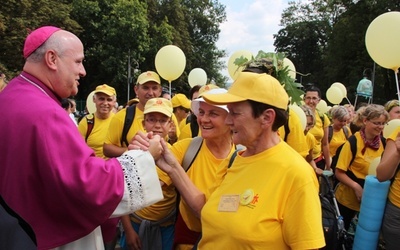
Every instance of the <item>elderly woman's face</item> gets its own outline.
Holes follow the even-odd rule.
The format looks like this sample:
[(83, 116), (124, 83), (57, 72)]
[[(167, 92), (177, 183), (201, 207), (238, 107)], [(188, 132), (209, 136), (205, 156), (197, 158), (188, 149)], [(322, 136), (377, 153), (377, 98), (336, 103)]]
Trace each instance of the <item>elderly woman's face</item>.
[(229, 127), (225, 124), (225, 120), (227, 116), (227, 111), (221, 108), (208, 104), (204, 102), (200, 102), (199, 108), (199, 112), (197, 116), (197, 120), (200, 128), (202, 137), (205, 139), (210, 139), (218, 137), (226, 133), (230, 133)]
[(228, 116), (226, 120), (226, 124), (229, 125), (233, 133), (233, 142), (236, 144), (240, 144), (245, 146), (249, 146), (259, 139), (261, 131), (261, 123), (259, 119), (253, 117), (252, 112), (253, 114), (252, 108), (249, 102), (245, 101), (244, 102), (232, 103), (227, 105), (229, 112)]

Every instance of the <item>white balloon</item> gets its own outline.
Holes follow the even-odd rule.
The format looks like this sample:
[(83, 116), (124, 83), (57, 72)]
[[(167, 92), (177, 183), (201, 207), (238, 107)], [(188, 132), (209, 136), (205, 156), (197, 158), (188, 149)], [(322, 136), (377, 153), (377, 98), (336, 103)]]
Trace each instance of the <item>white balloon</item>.
[(296, 70), (295, 66), (291, 60), (287, 58), (284, 58), (283, 61), (283, 65), (284, 67), (288, 66), (289, 71), (289, 75), (292, 79), (296, 79)]
[(89, 113), (89, 114), (97, 112), (96, 111), (96, 106), (94, 102), (93, 101), (94, 92), (96, 91), (92, 91), (88, 96), (86, 102), (86, 107)]
[(295, 105), (289, 105), (290, 109), (294, 111), (298, 116), (303, 130), (305, 130), (306, 126), (307, 120), (306, 116), (304, 112), (299, 106)]
[(316, 107), (320, 112), (325, 113), (328, 111), (328, 106), (326, 102), (326, 101), (321, 99), (317, 105)]
[(206, 84), (207, 82), (207, 75), (205, 71), (201, 68), (195, 68), (191, 70), (188, 76), (188, 81), (190, 86), (193, 87), (196, 85), (200, 85), (202, 86)]
[(381, 160), (381, 157), (377, 157), (375, 158), (371, 161), (369, 166), (368, 175), (371, 175), (376, 176), (376, 169), (379, 164)]
[(386, 124), (383, 130), (383, 135), (386, 139), (387, 138), (400, 126), (400, 119), (392, 119)]

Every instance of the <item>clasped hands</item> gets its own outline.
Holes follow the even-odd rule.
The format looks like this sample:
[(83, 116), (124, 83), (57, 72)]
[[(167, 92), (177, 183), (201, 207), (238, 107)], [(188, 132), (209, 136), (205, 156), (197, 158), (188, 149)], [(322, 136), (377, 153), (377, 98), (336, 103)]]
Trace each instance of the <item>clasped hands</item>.
[(158, 135), (153, 135), (153, 132), (145, 133), (139, 131), (133, 138), (131, 142), (128, 146), (128, 150), (138, 150), (149, 151), (153, 157), (158, 167), (168, 174), (171, 172), (174, 167), (180, 166), (178, 162), (175, 157), (168, 148), (168, 145), (166, 141)]

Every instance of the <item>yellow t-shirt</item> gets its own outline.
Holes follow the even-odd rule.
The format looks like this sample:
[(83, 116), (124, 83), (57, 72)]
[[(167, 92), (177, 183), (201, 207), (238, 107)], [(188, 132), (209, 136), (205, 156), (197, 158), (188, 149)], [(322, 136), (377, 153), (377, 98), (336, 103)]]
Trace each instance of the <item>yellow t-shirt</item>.
[(202, 210), (201, 219), (203, 229), (202, 238), (199, 244), (199, 249), (258, 249), (262, 250), (271, 249), (315, 249), (323, 247), (325, 243), (322, 226), (322, 219), (320, 201), (315, 183), (318, 182), (314, 171), (300, 155), (285, 143), (281, 142), (277, 145), (256, 155), (248, 157), (243, 157), (239, 154), (235, 159), (231, 168), (227, 169), (228, 161), (223, 162), (218, 170), (215, 185), (207, 196), (208, 200)]
[[(172, 185), (163, 185), (162, 190), (164, 198), (160, 201), (152, 205), (141, 210), (135, 212), (136, 215), (147, 220), (155, 221), (159, 221), (167, 216), (175, 209), (176, 193), (175, 187)], [(162, 224), (162, 226), (172, 225), (175, 221), (175, 217), (174, 216), (172, 219)], [(166, 174), (162, 170), (157, 167), (156, 169), (160, 179)], [(132, 220), (138, 223), (133, 217), (131, 217), (131, 221)]]
[(312, 149), (313, 149), (316, 143), (315, 137), (310, 133), (307, 133), (306, 135), (306, 139), (308, 152)]
[[(343, 129), (338, 130), (340, 131), (334, 131), (333, 129), (332, 138), (330, 142), (329, 141), (329, 146), (330, 156), (333, 157), (336, 153), (337, 148), (347, 141), (347, 139)], [(351, 136), (351, 131), (347, 126), (348, 135)]]
[[(122, 132), (124, 125), (126, 113), (127, 108), (124, 108), (115, 114), (113, 118), (110, 123), (108, 131), (105, 142), (107, 144), (112, 144), (121, 147), (128, 147), (125, 144), (121, 145), (120, 140), (121, 142)], [(143, 112), (137, 107), (135, 107), (135, 116), (132, 125), (129, 130), (126, 137), (128, 142), (132, 141), (131, 140), (138, 131), (144, 131), (143, 122), (144, 117)]]
[(323, 124), (320, 116), (317, 110), (315, 110), (315, 118), (316, 122), (314, 127), (307, 133), (309, 133), (313, 134), (316, 140), (316, 142), (315, 146), (313, 150), (313, 157), (314, 159), (319, 157), (322, 153), (322, 140), (324, 136), (324, 129), (330, 125), (330, 121), (328, 117), (324, 114), (323, 113), (324, 122)]
[[(215, 173), (217, 169), (220, 164), (225, 159), (219, 159), (214, 156), (208, 148), (204, 140), (203, 143), (195, 159), (190, 167), (187, 172), (188, 176), (196, 187), (201, 191), (205, 193), (208, 189), (214, 182), (215, 177)], [(182, 198), (179, 207), (180, 212), (182, 217), (189, 229), (193, 231), (201, 232), (201, 225), (200, 221), (193, 213), (190, 207), (189, 207)], [(180, 164), (182, 162), (185, 154), (188, 149), (190, 143), (192, 138), (177, 141), (172, 147), (171, 150), (176, 157)], [(159, 178), (168, 185), (171, 185), (171, 180), (166, 176)], [(230, 153), (227, 158), (230, 158), (231, 154), (236, 150), (234, 144)]]
[[(388, 197), (391, 202), (398, 207), (400, 207), (400, 171), (397, 171), (397, 174), (395, 175), (395, 179), (392, 184), (389, 191)], [(386, 139), (388, 140), (392, 140), (394, 141), (397, 137), (397, 135), (400, 131), (400, 127), (399, 127)]]
[[(182, 127), (182, 128), (180, 132), (180, 136), (179, 136), (178, 140), (184, 140), (182, 139), (192, 138), (192, 134), (191, 130), (190, 123), (186, 124)], [(199, 127), (199, 131), (197, 136), (201, 136), (201, 131)]]
[[(106, 159), (107, 158), (103, 153), (103, 145), (105, 140), (109, 125), (114, 115), (114, 113), (110, 113), (110, 116), (106, 119), (100, 119), (93, 115), (94, 117), (94, 124), (91, 132), (87, 140), (87, 145), (92, 148), (95, 152), (95, 155), (102, 158)], [(87, 130), (88, 126), (87, 121), (87, 116), (85, 116), (80, 122), (78, 126), (78, 129), (83, 138), (86, 138)]]
[[(291, 109), (289, 109), (289, 120), (288, 122), (290, 133), (288, 134), (286, 142), (294, 149), (305, 158), (308, 154), (309, 152), (307, 149), (307, 144), (306, 139), (304, 133), (304, 129), (302, 128), (300, 119), (296, 113)], [(279, 135), (283, 141), (285, 136), (285, 131), (284, 126), (281, 126), (278, 131)]]
[[(384, 148), (381, 142), (380, 147), (377, 151), (367, 147), (365, 151), (364, 155), (362, 155), (361, 151), (364, 147), (364, 143), (359, 132), (357, 132), (354, 134), (357, 140), (357, 151), (351, 166), (349, 166), (351, 161), (353, 157), (351, 150), (350, 144), (347, 140), (341, 150), (337, 163), (336, 168), (340, 169), (346, 172), (349, 168), (357, 178), (364, 179), (368, 174), (369, 167), (372, 160), (382, 155)], [(353, 210), (358, 211), (360, 210), (360, 203), (357, 198), (352, 188), (349, 187), (339, 182), (335, 195), (338, 202), (347, 207)]]

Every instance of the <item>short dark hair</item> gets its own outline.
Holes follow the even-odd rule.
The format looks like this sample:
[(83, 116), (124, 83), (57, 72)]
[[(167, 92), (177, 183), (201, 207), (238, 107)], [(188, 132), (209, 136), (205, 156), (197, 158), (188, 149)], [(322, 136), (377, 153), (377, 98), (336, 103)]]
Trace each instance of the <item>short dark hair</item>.
[(263, 103), (257, 102), (252, 100), (248, 100), (252, 108), (253, 113), (252, 114), (254, 118), (256, 118), (260, 116), (264, 111), (268, 109), (272, 109), (274, 110), (276, 115), (272, 128), (273, 131), (277, 131), (280, 127), (286, 123), (288, 119), (288, 112), (285, 110)]
[(305, 89), (305, 94), (308, 92), (316, 92), (318, 93), (318, 97), (321, 98), (321, 90), (317, 87), (313, 85), (314, 86), (311, 86)]

